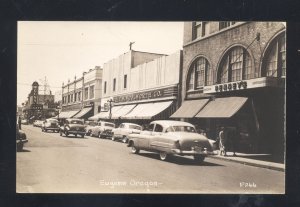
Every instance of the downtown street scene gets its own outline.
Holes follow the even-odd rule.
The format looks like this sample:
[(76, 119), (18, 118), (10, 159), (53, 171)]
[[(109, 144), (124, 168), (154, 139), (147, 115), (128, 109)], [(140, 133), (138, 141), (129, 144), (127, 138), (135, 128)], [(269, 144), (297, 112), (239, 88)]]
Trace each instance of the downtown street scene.
[(16, 193), (133, 193), (198, 194), (285, 194), (285, 115), (286, 101), (285, 97), (286, 63), (286, 24), (282, 22), (191, 21), (187, 22), (18, 22), (17, 120), (16, 139)]

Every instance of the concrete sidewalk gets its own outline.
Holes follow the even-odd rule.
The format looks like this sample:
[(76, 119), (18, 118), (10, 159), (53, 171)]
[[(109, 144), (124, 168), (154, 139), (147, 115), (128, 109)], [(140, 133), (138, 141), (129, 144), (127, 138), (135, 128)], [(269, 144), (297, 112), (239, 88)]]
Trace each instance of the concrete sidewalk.
[(225, 157), (218, 154), (219, 151), (217, 150), (213, 152), (217, 155), (209, 156), (209, 157), (214, 159), (218, 159), (222, 160), (235, 162), (240, 163), (246, 165), (254, 166), (259, 167), (266, 168), (274, 170), (283, 171), (284, 173), (285, 169), (285, 164), (273, 162), (266, 161), (255, 159), (255, 156), (263, 156), (263, 154), (252, 154), (236, 153), (237, 156), (233, 156), (233, 152), (227, 152), (227, 156), (225, 156)]

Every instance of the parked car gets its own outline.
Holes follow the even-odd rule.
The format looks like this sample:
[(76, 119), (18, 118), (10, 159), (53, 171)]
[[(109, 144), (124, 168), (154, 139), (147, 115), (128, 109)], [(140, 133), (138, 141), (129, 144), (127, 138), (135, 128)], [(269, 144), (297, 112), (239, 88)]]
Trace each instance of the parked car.
[(131, 147), (131, 152), (137, 154), (141, 150), (151, 151), (154, 152), (158, 152), (161, 160), (166, 160), (168, 156), (174, 154), (183, 156), (186, 155), (192, 155), (194, 158), (194, 160), (200, 163), (204, 161), (205, 157), (208, 155), (213, 155), (213, 150), (211, 145), (208, 139), (203, 135), (197, 133), (193, 124), (185, 122), (180, 121), (162, 120), (151, 122), (147, 130), (143, 131), (139, 134), (130, 134), (129, 136), (128, 147)]
[(128, 135), (134, 133), (138, 134), (139, 133), (142, 131), (142, 126), (136, 124), (130, 123), (123, 123), (119, 125), (119, 127), (112, 130), (113, 134), (112, 138), (113, 142), (115, 140), (122, 140), (122, 142), (127, 143), (128, 141)]
[(36, 120), (33, 122), (33, 126), (38, 127), (42, 127), (43, 121), (41, 120)]
[(64, 125), (63, 124), (60, 128), (60, 136), (63, 136), (63, 133), (65, 136), (69, 136), (71, 134), (75, 135), (76, 138), (78, 134), (79, 135), (83, 138), (85, 135), (84, 123), (83, 120), (79, 119), (71, 118), (70, 119), (66, 119)]
[(86, 121), (85, 124), (85, 129), (86, 135), (90, 136), (89, 135), (91, 134), (91, 129), (96, 126), (97, 126), (97, 122), (93, 121)]
[(18, 152), (23, 150), (24, 144), (25, 143), (29, 142), (28, 141), (28, 140), (25, 133), (23, 131), (19, 130), (19, 127), (17, 123), (16, 128), (16, 149)]
[(50, 119), (46, 119), (42, 124), (42, 128), (41, 126), (43, 132), (48, 132), (46, 131), (50, 130), (54, 132), (59, 132), (60, 128), (59, 125), (58, 120), (52, 118), (48, 118)]
[(115, 124), (113, 123), (103, 121), (99, 121), (97, 124), (97, 126), (92, 127), (91, 130), (91, 136), (95, 136), (100, 138), (104, 138), (111, 137), (112, 135), (112, 131), (115, 127)]

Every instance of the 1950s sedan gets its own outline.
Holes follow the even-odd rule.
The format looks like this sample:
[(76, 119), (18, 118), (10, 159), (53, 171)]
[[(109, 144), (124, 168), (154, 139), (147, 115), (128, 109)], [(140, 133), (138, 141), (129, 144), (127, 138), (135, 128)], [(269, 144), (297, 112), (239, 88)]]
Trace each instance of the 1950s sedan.
[(208, 155), (213, 155), (213, 151), (212, 146), (207, 138), (203, 135), (197, 133), (193, 124), (185, 122), (180, 121), (162, 120), (151, 122), (147, 130), (143, 131), (139, 134), (130, 134), (129, 136), (128, 147), (131, 147), (131, 152), (135, 154), (139, 153), (140, 150), (152, 151), (153, 152), (158, 152), (161, 160), (166, 160), (168, 156), (174, 154), (183, 156), (186, 155), (190, 155), (194, 157), (194, 160), (200, 163), (204, 161), (205, 157)]
[(60, 136), (64, 135), (63, 134), (67, 136), (71, 134), (75, 135), (76, 138), (78, 136), (76, 135), (81, 135), (82, 138), (84, 138), (85, 134), (85, 132), (83, 120), (74, 118), (68, 118), (70, 119), (66, 119), (64, 125), (60, 127)]

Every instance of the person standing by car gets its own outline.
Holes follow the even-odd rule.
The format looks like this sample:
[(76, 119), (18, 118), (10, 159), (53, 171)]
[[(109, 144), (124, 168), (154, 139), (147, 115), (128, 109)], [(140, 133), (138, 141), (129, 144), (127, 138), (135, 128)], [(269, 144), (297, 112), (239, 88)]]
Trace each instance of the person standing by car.
[(221, 129), (219, 133), (219, 141), (220, 155), (227, 156), (226, 154), (227, 146), (227, 133), (224, 127), (221, 127)]
[(21, 116), (19, 116), (18, 119), (18, 124), (20, 131), (21, 129)]

